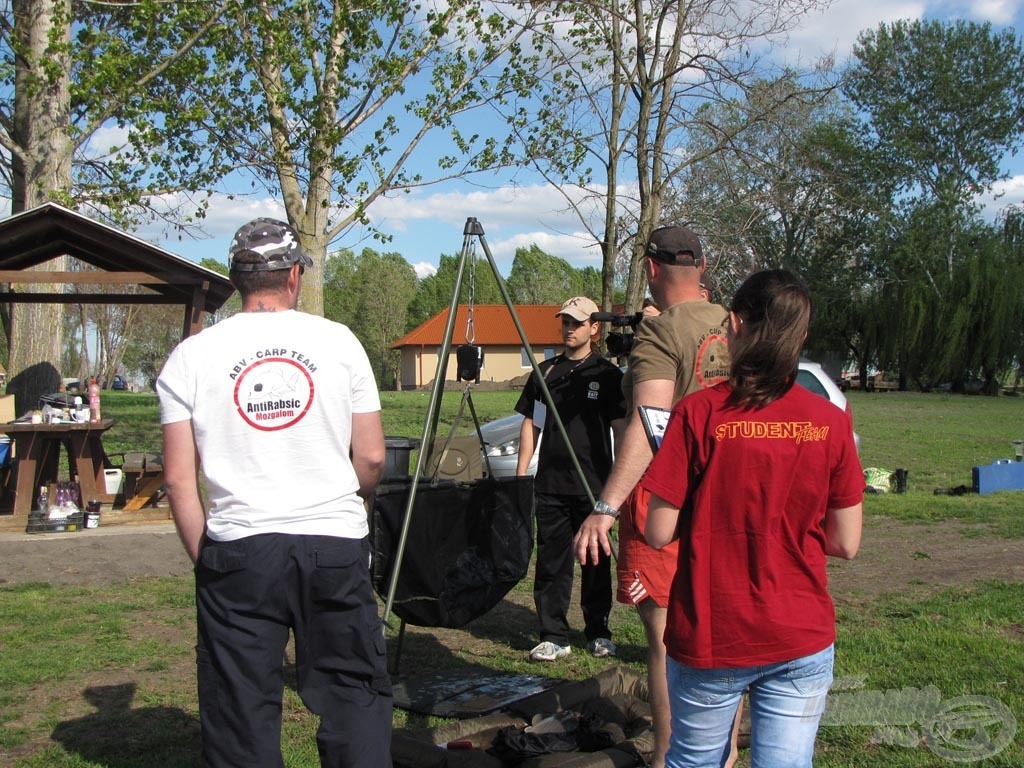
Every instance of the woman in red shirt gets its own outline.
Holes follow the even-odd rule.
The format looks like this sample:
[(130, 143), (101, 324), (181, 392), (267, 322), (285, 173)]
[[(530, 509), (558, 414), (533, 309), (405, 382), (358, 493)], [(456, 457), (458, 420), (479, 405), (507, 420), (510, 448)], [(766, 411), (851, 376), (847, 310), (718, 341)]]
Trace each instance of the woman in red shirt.
[(811, 766), (816, 732), (832, 677), (835, 613), (827, 587), (826, 556), (853, 558), (860, 544), (864, 482), (848, 414), (794, 382), (809, 323), (812, 302), (805, 286), (787, 270), (768, 270), (750, 276), (737, 291), (727, 322), (732, 367), (729, 381), (685, 397), (676, 404), (663, 441), (641, 484), (653, 494), (645, 534), (654, 548), (680, 538), (679, 566), (671, 591), (665, 637), (672, 712), (672, 740), (666, 766), (721, 766), (726, 758), (733, 715), (745, 689), (750, 691), (752, 766)]

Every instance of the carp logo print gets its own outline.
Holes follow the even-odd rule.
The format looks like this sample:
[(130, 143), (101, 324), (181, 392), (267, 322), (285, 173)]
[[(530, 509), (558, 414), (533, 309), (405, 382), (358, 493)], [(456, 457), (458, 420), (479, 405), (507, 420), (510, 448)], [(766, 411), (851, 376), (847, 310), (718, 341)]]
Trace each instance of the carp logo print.
[(287, 428), (300, 421), (311, 406), (314, 392), (313, 382), (307, 370), (294, 360), (278, 357), (260, 359), (243, 370), (236, 380), (234, 398), (239, 414), (249, 425), (257, 429), (269, 431)]

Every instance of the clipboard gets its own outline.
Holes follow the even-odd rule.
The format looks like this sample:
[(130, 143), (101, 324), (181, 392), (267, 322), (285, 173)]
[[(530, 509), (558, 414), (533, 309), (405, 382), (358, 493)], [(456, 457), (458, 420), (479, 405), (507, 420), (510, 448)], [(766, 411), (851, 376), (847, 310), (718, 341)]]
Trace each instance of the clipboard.
[(641, 405), (637, 408), (650, 445), (653, 452), (657, 452), (660, 447), (672, 410), (654, 406)]

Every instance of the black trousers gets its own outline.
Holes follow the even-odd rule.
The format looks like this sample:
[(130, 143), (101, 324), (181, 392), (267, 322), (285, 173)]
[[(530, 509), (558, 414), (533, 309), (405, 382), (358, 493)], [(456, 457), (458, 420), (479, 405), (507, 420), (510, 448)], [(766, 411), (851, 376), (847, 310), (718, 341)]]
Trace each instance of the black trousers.
[[(591, 512), (592, 507), (587, 497), (545, 494), (537, 493), (535, 501), (535, 513), (537, 524), (537, 552), (534, 591), (534, 599), (540, 627), (540, 640), (554, 642), (561, 646), (569, 645), (569, 624), (567, 614), (570, 607), (575, 560), (572, 541), (582, 522)], [(584, 629), (586, 640), (611, 637), (608, 622), (612, 604), (612, 592), (610, 558), (602, 553), (598, 564), (581, 566), (581, 606), (585, 625)]]
[(390, 766), (392, 699), (384, 636), (368, 572), (369, 542), (335, 537), (264, 534), (230, 542), (206, 541), (196, 567), (198, 634), (197, 656), (203, 763), (207, 768), (284, 768), (280, 742), (284, 682), (283, 659), (290, 629), (295, 635), (297, 691), (308, 708), (322, 719), (316, 738), (322, 767), (375, 768)]

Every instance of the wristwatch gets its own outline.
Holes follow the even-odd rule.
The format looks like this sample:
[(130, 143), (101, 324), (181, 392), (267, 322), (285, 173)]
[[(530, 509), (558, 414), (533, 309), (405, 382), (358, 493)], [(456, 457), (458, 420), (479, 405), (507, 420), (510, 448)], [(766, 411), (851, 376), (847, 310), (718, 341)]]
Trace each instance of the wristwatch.
[(603, 500), (599, 499), (594, 503), (593, 512), (597, 514), (611, 516), (609, 517), (618, 518), (620, 514), (619, 510), (613, 507)]

